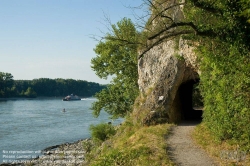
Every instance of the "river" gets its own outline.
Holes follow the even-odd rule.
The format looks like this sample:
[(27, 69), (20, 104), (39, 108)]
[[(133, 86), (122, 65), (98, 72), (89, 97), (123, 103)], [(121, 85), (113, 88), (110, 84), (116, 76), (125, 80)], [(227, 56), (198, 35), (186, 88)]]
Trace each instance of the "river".
[[(108, 114), (102, 111), (98, 118), (94, 118), (90, 109), (91, 105), (96, 99), (94, 98), (83, 99), (79, 101), (62, 101), (61, 98), (44, 98), (42, 99), (32, 99), (0, 101), (0, 163), (2, 163), (6, 157), (4, 153), (10, 151), (37, 151), (42, 150), (47, 147), (68, 142), (72, 142), (90, 137), (89, 126), (92, 124), (97, 124), (101, 122), (107, 122), (111, 121)], [(113, 122), (116, 124), (123, 122), (119, 119)], [(66, 112), (62, 112), (64, 108)]]

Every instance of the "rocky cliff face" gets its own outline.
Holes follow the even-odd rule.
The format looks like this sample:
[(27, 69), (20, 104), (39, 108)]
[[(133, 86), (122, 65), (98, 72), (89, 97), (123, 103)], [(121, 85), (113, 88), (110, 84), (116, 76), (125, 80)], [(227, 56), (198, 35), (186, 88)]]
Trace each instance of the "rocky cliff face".
[(196, 61), (196, 57), (193, 51), (193, 48), (187, 44), (187, 42), (181, 39), (176, 40), (171, 40), (154, 47), (145, 54), (138, 62), (138, 69), (139, 77), (138, 82), (141, 94), (140, 108), (137, 113), (142, 112), (146, 115), (142, 118), (142, 123), (148, 125), (166, 122), (177, 122), (184, 118), (190, 115), (193, 110), (192, 107), (192, 88), (194, 83), (196, 83), (199, 78), (197, 65)]
[[(194, 111), (192, 104), (193, 85), (199, 81), (199, 74), (197, 62), (197, 58), (194, 52), (194, 47), (190, 46), (187, 41), (182, 39), (182, 37), (176, 37), (171, 40), (166, 41), (153, 47), (142, 56), (138, 61), (138, 71), (139, 77), (138, 81), (140, 92), (140, 96), (135, 103), (135, 108), (133, 113), (137, 120), (144, 125), (148, 125), (168, 122), (171, 123), (175, 123), (183, 119), (192, 118), (196, 116), (201, 117), (201, 112)], [(175, 6), (165, 14), (170, 14), (169, 17), (171, 17), (173, 22), (178, 22), (184, 19), (183, 10), (183, 5), (177, 5), (175, 0), (160, 3), (155, 1), (152, 1), (155, 5), (160, 4), (159, 8), (153, 8), (158, 11), (164, 10), (167, 7), (163, 5)], [(152, 16), (153, 19), (151, 29), (152, 31), (160, 26), (165, 27), (164, 20), (160, 16), (157, 20), (155, 16)], [(196, 43), (192, 43), (193, 46)]]

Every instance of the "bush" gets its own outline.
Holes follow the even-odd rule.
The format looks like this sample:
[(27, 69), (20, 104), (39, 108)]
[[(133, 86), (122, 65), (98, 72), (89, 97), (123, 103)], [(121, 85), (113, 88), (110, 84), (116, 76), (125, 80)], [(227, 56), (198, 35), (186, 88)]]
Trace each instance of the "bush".
[(193, 107), (203, 107), (204, 106), (203, 101), (203, 96), (202, 98), (201, 93), (199, 88), (199, 84), (195, 84), (193, 88), (192, 99), (192, 103)]
[(210, 53), (212, 52), (205, 47), (200, 55), (202, 56), (201, 69), (201, 92), (204, 99), (205, 110), (203, 115), (204, 117), (203, 119), (206, 123), (208, 128), (212, 131), (215, 136), (221, 140), (233, 140), (237, 144), (244, 150), (250, 150), (249, 136), (250, 138), (250, 127), (249, 123), (250, 113), (249, 111), (250, 107), (250, 100), (249, 95), (250, 89), (249, 87), (250, 83), (249, 70), (250, 72), (249, 59), (249, 53), (245, 52), (239, 50), (239, 46), (233, 43), (229, 44), (225, 43), (217, 44), (217, 48), (221, 45), (221, 47), (226, 48), (228, 52), (219, 50), (217, 50), (216, 55)]
[[(215, 35), (209, 35), (213, 33), (207, 33), (207, 36), (191, 35), (190, 34), (189, 39), (199, 44), (193, 44), (196, 48), (195, 52), (199, 60), (200, 72), (200, 83), (199, 87), (204, 103), (203, 121), (207, 127), (218, 140), (225, 141), (230, 141), (234, 144), (239, 145), (242, 150), (250, 150), (250, 144), (249, 140), (250, 136), (250, 126), (249, 122), (250, 116), (250, 55), (250, 49), (249, 45), (250, 41), (250, 24), (248, 23), (246, 18), (240, 16), (241, 12), (247, 8), (247, 5), (242, 4), (243, 6), (237, 1), (230, 0), (226, 1), (219, 0), (212, 3), (212, 1), (204, 1), (203, 7), (198, 6), (192, 1), (187, 2), (184, 9), (186, 22), (193, 22), (201, 32), (213, 32)], [(209, 6), (214, 9), (211, 15), (211, 11), (205, 10), (205, 6)]]
[(98, 142), (102, 142), (106, 140), (112, 136), (115, 135), (116, 131), (113, 125), (104, 123), (100, 123), (102, 124), (92, 125), (90, 126), (91, 136), (93, 140)]

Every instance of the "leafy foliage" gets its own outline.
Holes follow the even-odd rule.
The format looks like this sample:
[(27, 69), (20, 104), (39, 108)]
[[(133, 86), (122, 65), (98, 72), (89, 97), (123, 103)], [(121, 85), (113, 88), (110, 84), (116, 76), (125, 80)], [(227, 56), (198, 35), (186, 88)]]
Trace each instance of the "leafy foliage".
[(0, 72), (0, 97), (8, 97), (10, 96), (14, 93), (14, 89), (12, 89), (14, 83), (13, 76), (12, 77), (11, 73), (8, 73)]
[(104, 88), (106, 87), (97, 83), (85, 81), (84, 80), (64, 79), (55, 79), (41, 78), (39, 79), (35, 79), (31, 82), (33, 89), (37, 92), (38, 96), (65, 96), (73, 93), (78, 95), (81, 96), (87, 97), (92, 96), (97, 92), (98, 92)]
[(75, 93), (80, 96), (87, 97), (92, 96), (97, 92), (98, 92), (106, 87), (106, 86), (98, 84), (98, 83), (83, 81), (84, 80), (62, 79), (56, 79), (42, 78), (30, 80), (13, 80), (13, 76), (9, 73), (1, 73), (0, 71), (0, 97), (30, 97), (43, 96), (50, 97), (61, 96), (65, 96), (72, 93)]
[(30, 87), (28, 87), (28, 88), (24, 94), (26, 97), (33, 98), (37, 96), (37, 93)]
[(203, 102), (203, 98), (202, 98), (198, 84), (195, 84), (193, 88), (192, 97), (192, 106), (195, 107), (203, 107), (204, 106)]
[(111, 124), (103, 123), (101, 123), (97, 125), (92, 125), (90, 126), (91, 136), (92, 139), (97, 142), (102, 142), (106, 140), (112, 136), (116, 133), (116, 131), (113, 125)]
[(243, 9), (242, 13), (239, 14), (247, 18), (249, 20), (247, 20), (249, 24), (250, 22), (250, 1), (248, 0), (241, 0), (240, 3), (242, 9)]
[[(250, 6), (248, 0), (218, 0), (214, 1), (208, 0), (197, 0), (181, 1), (145, 0), (150, 6), (152, 14), (148, 21), (144, 35), (147, 39), (147, 46), (139, 56), (141, 59), (145, 53), (153, 47), (167, 40), (171, 40), (180, 36), (185, 39), (189, 40), (189, 44), (196, 47), (196, 52), (199, 59), (199, 63), (201, 73), (200, 78), (200, 84), (199, 88), (203, 97), (205, 109), (203, 121), (218, 139), (223, 140), (233, 140), (234, 144), (238, 144), (245, 149), (250, 150), (250, 126), (249, 122), (250, 116), (250, 47), (250, 26), (249, 22), (250, 14)], [(184, 11), (182, 16), (178, 11)]]
[(99, 116), (100, 112), (102, 109), (112, 115), (113, 118), (124, 117), (127, 113), (131, 111), (131, 108), (138, 93), (138, 89), (137, 80), (138, 76), (137, 71), (137, 42), (139, 34), (130, 19), (124, 18), (115, 25), (112, 25), (112, 33), (108, 33), (103, 39), (105, 41), (100, 41), (94, 50), (98, 57), (93, 58), (91, 62), (93, 68), (98, 76), (105, 79), (109, 76), (113, 77), (111, 84), (105, 89), (96, 95), (98, 101), (93, 104), (92, 108), (95, 116)]
[(249, 47), (250, 37), (250, 25), (246, 22), (246, 18), (241, 15), (241, 11), (245, 10), (236, 0), (224, 1), (220, 0), (213, 3), (209, 1), (190, 1), (185, 7), (186, 21), (192, 21), (200, 30), (214, 32), (210, 35), (205, 36), (193, 35), (190, 39), (199, 42), (199, 46), (197, 48), (197, 54), (200, 59), (201, 73), (200, 80), (201, 78), (200, 88), (204, 101), (205, 108), (204, 117), (204, 121), (215, 136), (221, 140), (234, 140), (235, 143), (241, 145), (241, 148), (250, 150), (249, 140), (250, 136), (250, 127), (249, 123), (250, 115), (250, 64), (250, 51)]

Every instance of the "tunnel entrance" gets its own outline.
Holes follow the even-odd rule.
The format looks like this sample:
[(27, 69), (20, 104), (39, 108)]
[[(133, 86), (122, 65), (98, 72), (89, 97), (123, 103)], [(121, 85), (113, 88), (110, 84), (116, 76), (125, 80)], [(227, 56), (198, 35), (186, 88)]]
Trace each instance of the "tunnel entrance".
[(201, 96), (198, 90), (197, 85), (199, 84), (199, 80), (198, 79), (196, 80), (190, 80), (181, 84), (178, 90), (180, 109), (181, 115), (181, 119), (184, 120), (191, 120), (200, 121), (202, 120), (202, 116), (203, 110), (202, 112), (203, 105)]

